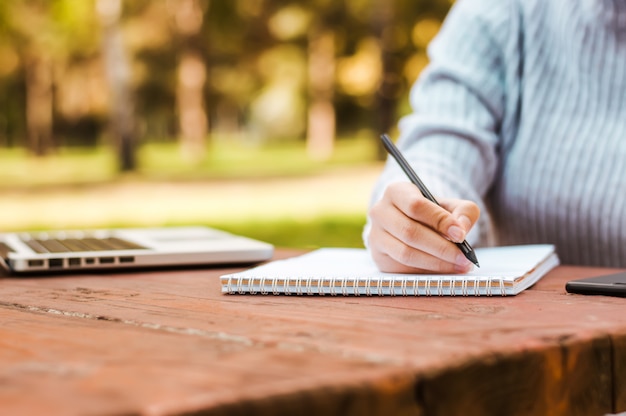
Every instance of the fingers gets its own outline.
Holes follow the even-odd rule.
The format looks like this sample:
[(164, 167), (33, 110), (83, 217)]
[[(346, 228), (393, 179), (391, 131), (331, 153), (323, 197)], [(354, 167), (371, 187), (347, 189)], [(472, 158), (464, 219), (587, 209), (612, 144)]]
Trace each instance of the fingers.
[[(452, 214), (452, 216), (462, 228), (465, 234), (471, 229), (478, 219), (480, 214), (480, 209), (475, 203), (466, 200), (452, 199), (442, 199), (438, 201), (441, 206), (442, 207)], [(453, 241), (459, 242), (466, 238), (459, 240), (453, 239)]]
[[(457, 217), (467, 217), (463, 208), (468, 204), (476, 206), (468, 201), (445, 199), (446, 206), (440, 206), (422, 196), (415, 186), (407, 183), (404, 183), (389, 187), (387, 197), (389, 202), (408, 218), (426, 226), (432, 231), (433, 236), (436, 234), (444, 236), (448, 239), (455, 242), (462, 242), (471, 227), (471, 219), (468, 217), (470, 221), (470, 226), (468, 229), (466, 219), (459, 220)], [(456, 210), (456, 216), (451, 214), (452, 210)]]
[(458, 274), (465, 273), (473, 269), (473, 264), (467, 260), (458, 248), (452, 243), (446, 240), (450, 247), (453, 259), (452, 262), (448, 261), (415, 247), (409, 246), (400, 241), (390, 234), (378, 228), (372, 228), (369, 243), (371, 252), (374, 260), (381, 271), (397, 273), (441, 273)]
[(466, 259), (454, 242), (461, 242), (476, 221), (479, 215), (478, 206), (468, 201), (448, 199), (441, 201), (442, 207), (435, 204), (423, 197), (417, 188), (409, 183), (397, 183), (389, 186), (383, 198), (371, 208), (370, 215), (372, 225), (368, 242), (375, 262), (382, 271), (404, 273), (465, 273), (473, 268), (472, 263)]

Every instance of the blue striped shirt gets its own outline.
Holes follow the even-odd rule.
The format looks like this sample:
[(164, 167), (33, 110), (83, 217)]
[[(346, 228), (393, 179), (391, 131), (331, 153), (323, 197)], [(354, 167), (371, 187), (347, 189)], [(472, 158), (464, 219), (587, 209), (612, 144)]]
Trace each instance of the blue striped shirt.
[[(430, 63), (412, 89), (410, 99), (413, 112), (401, 119), (399, 146), (422, 179), (436, 196), (471, 199), (481, 206), (481, 218), (468, 237), (469, 242), (476, 245), (513, 244), (546, 242), (555, 244), (562, 263), (622, 267), (626, 267), (626, 0), (457, 0), (428, 50)], [(380, 198), (388, 183), (406, 178), (394, 161), (389, 160), (373, 192), (372, 202)], [(367, 239), (369, 224), (363, 234)]]

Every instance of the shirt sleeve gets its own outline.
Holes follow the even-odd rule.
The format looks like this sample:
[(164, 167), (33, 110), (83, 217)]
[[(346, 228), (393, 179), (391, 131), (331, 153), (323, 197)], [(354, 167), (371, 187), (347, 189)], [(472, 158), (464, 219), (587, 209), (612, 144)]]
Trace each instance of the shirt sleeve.
[[(508, 83), (504, 52), (510, 42), (512, 2), (508, 0), (458, 0), (450, 11), (440, 31), (428, 48), (429, 64), (411, 90), (410, 99), (412, 113), (402, 118), (399, 123), (400, 135), (398, 146), (417, 173), (435, 196), (467, 199), (475, 202), (481, 207), (481, 217), (468, 236), (468, 241), (475, 245), (489, 245), (493, 238), (490, 217), (485, 200), (498, 170), (501, 129), (507, 106), (507, 101)], [(390, 183), (408, 180), (393, 159), (389, 158), (373, 190), (371, 204), (379, 200)], [(370, 227), (369, 218), (362, 234), (366, 245)]]

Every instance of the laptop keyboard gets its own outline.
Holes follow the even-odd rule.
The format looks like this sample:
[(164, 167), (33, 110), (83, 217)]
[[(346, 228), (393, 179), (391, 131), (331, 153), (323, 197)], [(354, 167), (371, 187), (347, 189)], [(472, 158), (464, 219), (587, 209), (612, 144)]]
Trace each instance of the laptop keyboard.
[(145, 249), (147, 248), (137, 244), (126, 240), (114, 237), (98, 238), (91, 237), (87, 238), (73, 238), (59, 239), (55, 238), (45, 239), (26, 239), (22, 241), (37, 253), (56, 253), (79, 252), (90, 252), (116, 250), (130, 250)]

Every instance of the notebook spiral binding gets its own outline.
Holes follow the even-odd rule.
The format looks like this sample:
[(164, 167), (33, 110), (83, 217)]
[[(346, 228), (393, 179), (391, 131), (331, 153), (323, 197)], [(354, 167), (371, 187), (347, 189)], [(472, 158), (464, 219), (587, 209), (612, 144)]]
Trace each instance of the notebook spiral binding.
[(507, 295), (504, 279), (495, 278), (482, 279), (478, 278), (399, 276), (397, 275), (392, 278), (382, 278), (354, 279), (337, 277), (321, 278), (316, 277), (280, 278), (263, 276), (255, 277), (229, 277), (225, 287), (225, 294), (241, 294), (282, 295), (294, 295), (369, 296), (462, 296), (480, 296)]

